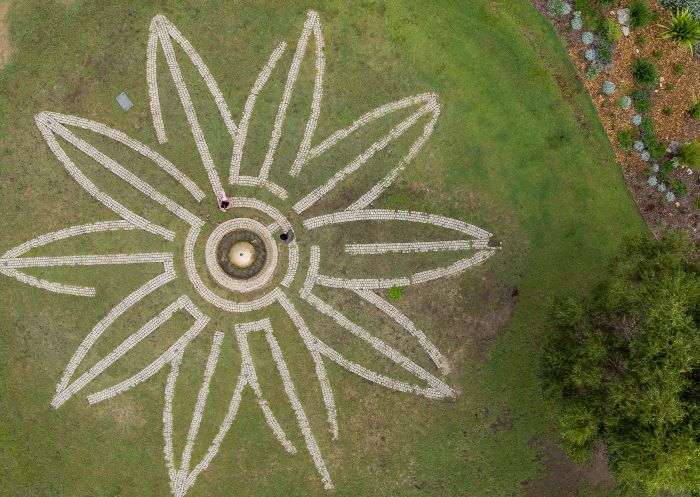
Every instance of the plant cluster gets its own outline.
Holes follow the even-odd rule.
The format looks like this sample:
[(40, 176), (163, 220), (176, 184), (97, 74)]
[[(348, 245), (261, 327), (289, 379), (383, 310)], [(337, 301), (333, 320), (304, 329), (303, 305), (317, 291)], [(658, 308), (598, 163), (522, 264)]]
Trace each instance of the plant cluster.
[(700, 41), (700, 21), (688, 8), (684, 8), (671, 13), (668, 25), (661, 25), (662, 29), (661, 37), (665, 39), (669, 39), (693, 51), (693, 46)]
[(652, 13), (646, 0), (634, 0), (629, 7), (629, 26), (634, 28), (647, 26), (652, 18)]
[[(659, 241), (645, 234), (625, 242), (619, 255), (609, 266), (608, 279), (589, 296), (559, 298), (552, 303), (548, 317), (552, 337), (543, 355), (541, 375), (545, 392), (557, 408), (559, 431), (568, 453), (577, 460), (587, 460), (593, 452), (597, 441), (606, 442), (609, 465), (626, 495), (691, 495), (700, 480), (700, 451), (697, 446), (700, 430), (700, 266), (697, 260), (697, 249), (685, 235), (670, 233)], [(671, 203), (676, 198), (672, 191), (664, 198)]]
[(632, 74), (637, 85), (648, 88), (656, 84), (658, 77), (658, 73), (657, 66), (652, 61), (638, 56), (633, 62), (631, 69)]
[(561, 18), (567, 15), (571, 12), (571, 5), (567, 2), (563, 0), (548, 0), (547, 5), (547, 9), (548, 13), (552, 16)]
[(679, 150), (678, 157), (681, 163), (689, 167), (693, 168), (700, 167), (700, 145), (697, 141), (693, 140), (682, 145)]

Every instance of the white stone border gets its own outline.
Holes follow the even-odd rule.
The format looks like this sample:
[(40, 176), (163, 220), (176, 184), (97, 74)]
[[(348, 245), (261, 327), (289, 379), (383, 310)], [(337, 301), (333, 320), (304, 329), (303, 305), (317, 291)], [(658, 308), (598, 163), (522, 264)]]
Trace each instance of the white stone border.
[[(317, 337), (312, 335), (310, 349), (325, 356), (351, 372), (370, 381), (398, 391), (414, 393), (430, 398), (454, 397), (455, 392), (442, 381), (387, 344), (347, 318), (341, 313), (312, 293), (314, 285), (319, 282), (320, 250), (318, 246), (311, 246), (309, 270), (303, 287), (300, 292), (300, 297), (307, 302), (319, 312), (329, 317), (347, 331), (366, 342), (382, 355), (418, 378), (427, 382), (428, 388), (421, 387), (387, 377), (346, 359), (339, 353), (324, 343)], [(406, 329), (416, 337), (423, 336), (425, 342), (434, 348), (427, 338), (408, 321), (410, 325), (402, 319), (398, 320), (400, 312), (396, 309), (390, 310), (390, 304), (380, 306), (369, 296), (366, 300), (394, 318), (401, 325), (407, 324)], [(361, 297), (366, 298), (362, 288), (353, 288)], [(426, 350), (431, 358), (440, 356), (436, 349), (431, 353)], [(440, 365), (446, 365), (445, 361), (440, 361)]]
[(184, 348), (171, 360), (171, 370), (165, 387), (163, 420), (164, 454), (170, 482), (171, 490), (175, 497), (183, 497), (194, 483), (199, 474), (206, 469), (218, 452), (220, 445), (231, 426), (240, 405), (242, 392), (246, 384), (245, 378), (241, 374), (236, 385), (226, 414), (219, 428), (206, 453), (199, 463), (190, 471), (191, 453), (201, 420), (208, 395), (210, 382), (219, 358), (220, 347), (224, 337), (223, 332), (215, 332), (210, 353), (191, 422), (186, 445), (180, 467), (176, 469), (173, 444), (173, 406), (176, 380), (179, 373), (179, 368), (183, 358)]
[(291, 301), (283, 293), (279, 297), (279, 302), (290, 318), (296, 327), (315, 364), (315, 368), (328, 418), (331, 434), (334, 440), (338, 438), (338, 434), (337, 413), (333, 393), (322, 358), (316, 346), (316, 340), (309, 330), (305, 322)]
[(233, 140), (238, 129), (234, 123), (229, 109), (217, 84), (203, 60), (189, 42), (169, 20), (164, 15), (158, 15), (153, 18), (150, 28), (147, 56), (147, 78), (154, 126), (160, 143), (165, 143), (167, 139), (161, 113), (157, 84), (156, 63), (158, 41), (162, 47), (168, 67), (177, 90), (197, 147), (214, 193), (219, 200), (227, 196), (222, 185), (198, 120), (190, 94), (182, 75), (171, 40), (177, 42), (198, 70), (214, 99), (226, 127)]
[[(300, 428), (304, 437), (307, 449), (311, 456), (313, 461), (326, 489), (330, 491), (333, 487), (331, 479), (310, 426), (305, 412), (296, 392), (295, 386), (292, 380), (281, 350), (273, 332), (272, 326), (268, 318), (258, 321), (236, 326), (237, 336), (245, 365), (254, 370), (253, 362), (247, 343), (247, 334), (256, 331), (264, 331), (273, 358), (275, 362), (286, 393), (296, 417)], [(245, 369), (243, 374), (248, 374)]]
[(427, 93), (406, 98), (380, 107), (362, 116), (348, 128), (340, 130), (312, 150), (308, 152), (309, 159), (314, 157), (367, 124), (384, 115), (414, 105), (423, 104), (418, 110), (389, 131), (387, 135), (375, 142), (368, 148), (340, 170), (324, 184), (313, 190), (293, 206), (293, 210), (300, 214), (313, 205), (324, 196), (335, 188), (337, 184), (356, 171), (373, 156), (394, 140), (401, 136), (423, 116), (427, 114), (432, 114), (431, 120), (427, 123), (421, 136), (414, 142), (409, 151), (393, 169), (378, 183), (372, 189), (351, 205), (348, 209), (353, 210), (364, 208), (377, 198), (381, 192), (389, 186), (417, 153), (430, 136), (440, 112), (440, 107), (436, 94)]
[(257, 97), (264, 87), (267, 82), (272, 71), (286, 49), (286, 43), (282, 42), (278, 46), (271, 54), (267, 63), (259, 74), (246, 101), (244, 109), (234, 141), (229, 179), (229, 183), (234, 184), (239, 180), (240, 174), (240, 170), (245, 142), (246, 142), (248, 127)]
[[(56, 139), (57, 134), (104, 167), (151, 199), (164, 207), (181, 219), (191, 225), (203, 226), (203, 221), (153, 188), (150, 184), (142, 180), (120, 164), (68, 130), (64, 125), (72, 125), (96, 132), (119, 141), (117, 132), (101, 124), (86, 120), (73, 116), (54, 113), (42, 112), (35, 116), (35, 121), (51, 150), (62, 163), (71, 176), (92, 196), (127, 221), (137, 227), (160, 236), (170, 241), (176, 236), (173, 231), (152, 223), (130, 210), (96, 187), (71, 160)], [(160, 165), (183, 185), (187, 185), (188, 178), (174, 168), (167, 167)], [(147, 157), (152, 158), (156, 153), (139, 143), (135, 149)]]
[[(205, 247), (205, 260), (209, 272), (218, 284), (230, 290), (243, 293), (254, 291), (260, 289), (270, 280), (276, 269), (278, 256), (277, 246), (266, 227), (256, 220), (245, 218), (234, 218), (222, 223), (214, 229), (207, 240)], [(218, 246), (222, 238), (231, 231), (248, 230), (258, 235), (264, 243), (267, 253), (265, 264), (261, 271), (250, 279), (237, 279), (230, 276), (223, 271), (218, 262)]]
[(57, 231), (44, 234), (21, 244), (0, 256), (0, 273), (32, 286), (56, 293), (93, 297), (96, 292), (94, 287), (84, 287), (68, 285), (44, 280), (23, 273), (14, 268), (6, 266), (5, 261), (19, 257), (33, 248), (39, 247), (57, 241), (76, 236), (107, 231), (129, 230), (137, 228), (127, 221), (120, 220), (118, 221), (107, 221), (73, 226)]
[(307, 19), (299, 39), (284, 89), (282, 99), (279, 105), (266, 155), (260, 170), (259, 177), (266, 179), (269, 175), (270, 168), (274, 159), (274, 155), (282, 135), (282, 129), (294, 87), (309, 38), (313, 32), (316, 42), (316, 74), (311, 107), (311, 114), (306, 126), (295, 164), (299, 159), (300, 155), (305, 155), (316, 127), (322, 95), (322, 84), (324, 68), (323, 43), (321, 32), (319, 14), (314, 11), (308, 11)]

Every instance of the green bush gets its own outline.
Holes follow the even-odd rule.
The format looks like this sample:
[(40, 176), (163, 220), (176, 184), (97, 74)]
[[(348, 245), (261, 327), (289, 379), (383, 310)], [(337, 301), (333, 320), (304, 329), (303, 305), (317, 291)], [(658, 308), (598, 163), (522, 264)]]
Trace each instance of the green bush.
[(617, 21), (612, 19), (606, 19), (601, 30), (601, 37), (611, 44), (618, 40), (622, 37), (622, 33), (621, 28)]
[(671, 14), (668, 25), (660, 25), (663, 30), (661, 37), (665, 39), (669, 39), (687, 48), (692, 52), (694, 44), (700, 41), (700, 21), (694, 17), (689, 9), (686, 8), (678, 10)]
[(629, 23), (630, 27), (644, 27), (648, 25), (652, 18), (652, 14), (646, 0), (634, 0), (629, 7)]
[(632, 64), (631, 71), (635, 81), (639, 85), (645, 87), (650, 87), (656, 84), (658, 75), (656, 65), (649, 60), (641, 57), (637, 57)]
[(634, 128), (629, 128), (631, 129), (621, 130), (617, 135), (617, 143), (619, 148), (625, 151), (629, 151), (632, 150), (632, 145), (637, 139), (639, 135), (638, 129)]
[(673, 70), (674, 74), (679, 75), (681, 75), (683, 72), (683, 68), (682, 64), (676, 63), (674, 64), (673, 65)]
[(403, 287), (390, 287), (388, 291), (388, 297), (393, 300), (399, 300), (401, 296), (403, 291)]
[(689, 106), (688, 112), (691, 118), (695, 120), (696, 120), (700, 119), (700, 101), (694, 101), (690, 107)]
[(630, 97), (631, 96), (633, 100), (635, 109), (637, 112), (642, 113), (648, 112), (651, 110), (652, 102), (651, 98), (652, 94), (649, 89), (634, 88), (631, 93)]
[(692, 203), (694, 208), (697, 210), (700, 210), (700, 198), (695, 198)]
[(681, 146), (678, 156), (682, 164), (694, 168), (700, 166), (700, 143), (693, 141), (688, 142)]
[(674, 179), (670, 181), (669, 185), (671, 189), (675, 191), (678, 195), (678, 196), (682, 197), (686, 195), (688, 190), (687, 191), (687, 186), (682, 180), (678, 179)]
[(673, 111), (672, 107), (668, 106), (667, 106), (662, 109), (662, 113), (667, 116), (669, 116), (671, 115)]
[(598, 71), (596, 67), (594, 65), (590, 65), (586, 70), (586, 78), (592, 81), (598, 78)]
[(653, 134), (655, 130), (655, 125), (652, 118), (648, 116), (644, 116), (646, 117), (643, 117), (640, 123), (640, 131), (644, 134)]
[(700, 480), (700, 394), (700, 263), (697, 259), (697, 248), (686, 236), (671, 233), (659, 241), (646, 234), (624, 243), (619, 255), (608, 267), (608, 278), (590, 296), (558, 298), (552, 303), (548, 318), (551, 337), (543, 352), (541, 376), (545, 393), (554, 403), (565, 449), (579, 461), (592, 454), (596, 441), (603, 441), (607, 447), (608, 462), (624, 495), (692, 495)]

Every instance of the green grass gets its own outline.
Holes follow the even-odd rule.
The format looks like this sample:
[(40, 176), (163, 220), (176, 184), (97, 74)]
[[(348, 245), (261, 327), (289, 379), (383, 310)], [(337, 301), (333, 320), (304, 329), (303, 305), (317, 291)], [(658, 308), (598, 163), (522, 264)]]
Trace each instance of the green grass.
[[(553, 434), (547, 408), (540, 394), (536, 370), (545, 332), (542, 318), (547, 297), (558, 292), (586, 291), (605, 274), (604, 263), (622, 234), (643, 228), (594, 110), (552, 27), (524, 0), (442, 2), (438, 10), (432, 2), (276, 2), (274, 7), (234, 6), (224, 2), (117, 2), (79, 1), (68, 7), (52, 1), (25, 0), (11, 4), (9, 23), (17, 55), (0, 75), (0, 208), (4, 214), (0, 245), (3, 251), (37, 235), (71, 225), (115, 218), (69, 178), (34, 126), (33, 115), (43, 109), (75, 114), (107, 123), (156, 148), (209, 190), (179, 104), (158, 54), (169, 143), (159, 147), (149, 117), (145, 72), (145, 51), (150, 17), (163, 12), (195, 46), (216, 78), (237, 120), (254, 79), (279, 41), (295, 44), (309, 7), (321, 12), (327, 68), (318, 137), (323, 137), (376, 106), (419, 92), (436, 91), (444, 108), (433, 136), (396, 184), (377, 201), (376, 206), (428, 211), (467, 220), (492, 232), (504, 248), (481, 268), (450, 279), (407, 288), (394, 304), (405, 311), (450, 359), (452, 371), (446, 380), (460, 392), (455, 402), (432, 401), (385, 390), (328, 365), (339, 412), (340, 440), (330, 440), (310, 361), (292, 327), (273, 309), (275, 328), (336, 486), (335, 496), (375, 495), (492, 496), (520, 495), (542, 469), (533, 440)], [(97, 285), (98, 299), (53, 295), (4, 278), (0, 287), (0, 439), (0, 494), (27, 496), (145, 496), (169, 494), (162, 452), (162, 399), (167, 370), (128, 393), (91, 408), (82, 396), (135, 373), (187, 328), (185, 319), (174, 320), (154, 338), (56, 411), (48, 405), (67, 360), (88, 331), (115, 303), (156, 273), (157, 267), (57, 269), (35, 274), (65, 282)], [(287, 455), (267, 429), (249, 391), (217, 458), (187, 496), (253, 495), (280, 496), (325, 495), (274, 375), (263, 339), (250, 343), (266, 394), (300, 454)], [(215, 318), (196, 344), (193, 362), (184, 366), (176, 394), (176, 453), (180, 452), (199, 382), (195, 366), (205, 362), (212, 330), (227, 330), (221, 373), (215, 378), (194, 461), (199, 459), (222, 417), (239, 363), (231, 331), (236, 318), (213, 311), (182, 279), (136, 306), (87, 356), (83, 370), (183, 292)], [(146, 234), (131, 232), (119, 235), (97, 235), (34, 251), (39, 254), (168, 250), (170, 245)], [(374, 333), (415, 353), (397, 330), (378, 325), (365, 308), (341, 292), (321, 294)], [(159, 210), (75, 155), (98, 183), (154, 221), (181, 228)], [(305, 304), (300, 310), (311, 327), (353, 359), (375, 361), (367, 351), (331, 328)], [(376, 136), (370, 133), (340, 148), (334, 161), (316, 163), (307, 177), (289, 190), (293, 195), (335, 172), (328, 166), (354, 155)], [(251, 126), (249, 163), (263, 155), (275, 106), (269, 105)], [(183, 203), (186, 196), (139, 158), (128, 156), (134, 171)], [(231, 149), (216, 120), (204, 124), (223, 178)], [(216, 115), (190, 65), (179, 59), (202, 115)], [(375, 180), (409, 143), (403, 140), (364, 173), (363, 181)], [(353, 182), (323, 207), (339, 207), (362, 186)], [(513, 286), (519, 293), (513, 313), (493, 340), (499, 315), (505, 318)], [(125, 90), (136, 105), (128, 114), (119, 110), (113, 97)], [(269, 102), (283, 86), (285, 69), (270, 81)], [(301, 109), (292, 108), (292, 134), (301, 135)], [(334, 244), (343, 233), (319, 233), (319, 243)], [(310, 92), (310, 73), (300, 77), (300, 92)], [(280, 150), (281, 163), (293, 157), (291, 145)], [(380, 235), (368, 228), (344, 236)], [(337, 258), (341, 275), (350, 261)], [(213, 212), (205, 201), (195, 213)], [(90, 139), (112, 151), (111, 143)], [(395, 270), (414, 265), (408, 259)], [(262, 312), (244, 318), (261, 319)]]

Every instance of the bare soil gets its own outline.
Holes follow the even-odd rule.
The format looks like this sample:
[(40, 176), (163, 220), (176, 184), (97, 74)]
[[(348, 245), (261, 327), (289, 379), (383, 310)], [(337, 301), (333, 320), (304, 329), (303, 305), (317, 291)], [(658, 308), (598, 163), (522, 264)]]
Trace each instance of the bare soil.
[(10, 40), (8, 26), (6, 20), (9, 4), (7, 0), (4, 1), (0, 0), (0, 69), (8, 63), (11, 58), (14, 51), (14, 48)]
[(538, 446), (540, 451), (539, 459), (545, 465), (545, 470), (541, 477), (531, 482), (524, 482), (527, 497), (572, 497), (578, 495), (581, 488), (611, 489), (615, 483), (614, 478), (608, 470), (604, 447), (599, 445), (591, 461), (583, 465), (578, 465), (572, 462), (555, 442), (551, 440), (544, 441), (533, 441), (534, 445)]
[[(629, 94), (635, 84), (630, 69), (635, 58), (643, 57), (654, 62), (658, 68), (659, 80), (653, 91), (651, 111), (645, 114), (653, 119), (657, 136), (660, 141), (678, 144), (697, 139), (700, 133), (700, 121), (691, 119), (687, 109), (700, 95), (700, 59), (694, 56), (686, 49), (671, 41), (659, 38), (662, 28), (658, 25), (667, 23), (669, 14), (657, 0), (649, 0), (649, 6), (660, 18), (643, 28), (632, 28), (629, 36), (620, 38), (614, 45), (612, 67), (609, 73), (601, 73), (595, 81), (588, 80), (585, 75), (588, 64), (583, 55), (587, 47), (581, 40), (582, 31), (574, 31), (570, 26), (571, 15), (561, 20), (547, 16), (546, 0), (531, 0), (534, 6), (550, 20), (564, 40), (572, 62), (578, 71), (580, 81), (586, 88), (605, 128), (628, 186), (645, 221), (657, 235), (667, 227), (687, 230), (696, 241), (700, 241), (700, 211), (693, 206), (693, 200), (700, 198), (700, 171), (680, 167), (672, 170), (665, 181), (666, 185), (675, 178), (686, 184), (688, 193), (669, 204), (655, 186), (648, 186), (647, 181), (652, 172), (649, 163), (642, 161), (638, 152), (622, 150), (618, 145), (617, 135), (620, 131), (632, 128), (631, 118), (636, 112), (633, 108), (623, 109), (615, 101), (620, 97)], [(617, 86), (613, 96), (604, 95), (601, 88), (604, 80), (612, 81)], [(607, 11), (608, 18), (617, 20), (617, 10), (626, 7), (628, 2), (623, 2)]]

